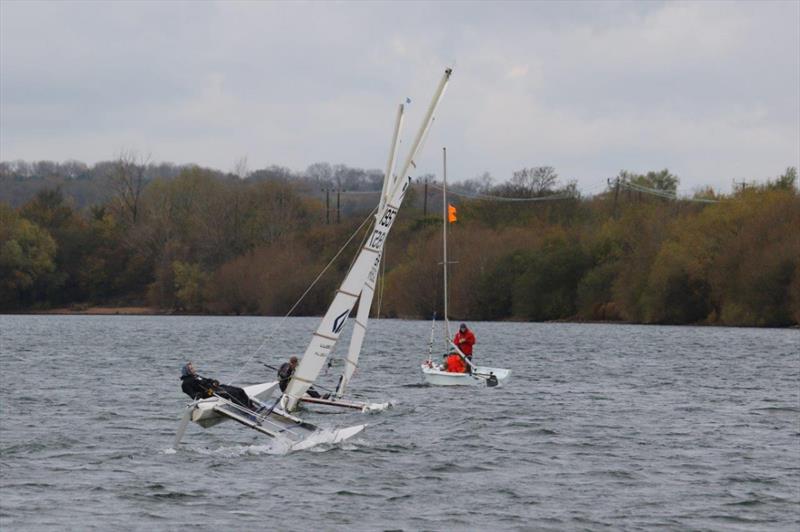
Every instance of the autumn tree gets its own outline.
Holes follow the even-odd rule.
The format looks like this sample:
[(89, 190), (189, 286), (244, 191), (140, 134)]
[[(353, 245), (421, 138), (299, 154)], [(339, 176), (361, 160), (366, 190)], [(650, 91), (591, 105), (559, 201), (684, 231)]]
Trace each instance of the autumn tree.
[(15, 309), (37, 302), (36, 291), (46, 286), (55, 269), (56, 244), (47, 231), (36, 224), (19, 216), (15, 211), (3, 203), (0, 203), (0, 308)]

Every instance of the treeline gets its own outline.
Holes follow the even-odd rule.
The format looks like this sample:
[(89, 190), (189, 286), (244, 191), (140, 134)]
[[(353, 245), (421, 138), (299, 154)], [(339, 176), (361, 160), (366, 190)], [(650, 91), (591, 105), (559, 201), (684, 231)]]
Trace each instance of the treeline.
[[(760, 185), (744, 186), (728, 197), (707, 189), (686, 200), (674, 197), (679, 179), (665, 170), (639, 175), (622, 171), (603, 194), (583, 199), (572, 182), (564, 184), (550, 166), (517, 171), (509, 182), (495, 185), (488, 174), (462, 184), (451, 197), (458, 207), (458, 222), (450, 226), (450, 313), (453, 318), (492, 320), (617, 320), (645, 323), (787, 326), (800, 323), (800, 199), (795, 168)], [(275, 167), (256, 172), (223, 173), (193, 166), (161, 168), (134, 157), (121, 157), (98, 170), (97, 166), (69, 175), (22, 173), (20, 163), (0, 164), (0, 307), (6, 311), (27, 311), (66, 306), (109, 305), (146, 305), (170, 312), (281, 315), (287, 312), (375, 206), (381, 173), (320, 164), (298, 175)], [(387, 244), (385, 269), (374, 308), (384, 317), (427, 318), (442, 311), (440, 191), (431, 175), (413, 186)], [(294, 311), (297, 315), (318, 315), (325, 311), (364, 234), (360, 232)], [(96, 190), (91, 201), (74, 196), (69, 186), (81, 179)], [(336, 217), (329, 189), (354, 191)], [(20, 190), (33, 192), (23, 202)]]
[(302, 171), (296, 172), (288, 168), (276, 165), (252, 171), (247, 168), (246, 159), (238, 161), (233, 171), (227, 172), (190, 165), (177, 165), (170, 163), (151, 163), (148, 158), (133, 152), (122, 152), (116, 160), (103, 161), (90, 166), (78, 161), (55, 162), (51, 161), (0, 161), (0, 201), (4, 201), (16, 208), (31, 200), (43, 188), (59, 188), (69, 199), (72, 205), (79, 209), (108, 202), (117, 194), (121, 193), (134, 176), (143, 184), (155, 180), (173, 180), (186, 171), (201, 170), (208, 176), (221, 180), (235, 178), (249, 182), (272, 181), (292, 183), (299, 192), (324, 199), (326, 190), (354, 192), (380, 190), (382, 183), (382, 171), (353, 168), (343, 164), (315, 163)]

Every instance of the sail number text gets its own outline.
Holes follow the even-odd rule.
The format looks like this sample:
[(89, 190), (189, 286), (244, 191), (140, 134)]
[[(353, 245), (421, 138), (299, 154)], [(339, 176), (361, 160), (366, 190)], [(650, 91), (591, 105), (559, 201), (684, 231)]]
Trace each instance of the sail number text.
[(387, 208), (385, 213), (378, 223), (378, 225), (373, 232), (370, 238), (368, 245), (369, 247), (377, 250), (381, 248), (388, 234), (388, 232), (397, 214), (397, 210), (393, 208)]

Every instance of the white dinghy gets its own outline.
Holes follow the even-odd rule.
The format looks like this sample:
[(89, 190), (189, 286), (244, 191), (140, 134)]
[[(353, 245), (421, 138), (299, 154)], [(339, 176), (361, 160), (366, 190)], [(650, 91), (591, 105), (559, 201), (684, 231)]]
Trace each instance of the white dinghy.
[(443, 148), (443, 185), (442, 189), (443, 201), (443, 278), (444, 332), (446, 351), (457, 353), (468, 367), (469, 372), (459, 373), (446, 371), (443, 366), (433, 362), (432, 353), (434, 326), (432, 325), (428, 359), (420, 365), (424, 380), (427, 384), (439, 386), (456, 386), (485, 385), (491, 387), (501, 384), (508, 380), (511, 374), (510, 369), (474, 365), (451, 339), (448, 315), (448, 286), (447, 229), (449, 214), (447, 199), (447, 183), (446, 148)]
[(426, 361), (422, 366), (422, 370), (426, 383), (439, 386), (458, 386), (481, 385), (495, 386), (507, 380), (510, 375), (510, 370), (501, 368), (494, 368), (483, 366), (476, 366), (472, 373), (455, 373), (444, 371), (433, 366), (428, 366)]
[(422, 363), (421, 368), (425, 382), (432, 385), (443, 386), (462, 386), (477, 385), (496, 386), (505, 382), (510, 376), (511, 372), (509, 369), (472, 365), (470, 373), (456, 373), (445, 371), (433, 362), (428, 360)]

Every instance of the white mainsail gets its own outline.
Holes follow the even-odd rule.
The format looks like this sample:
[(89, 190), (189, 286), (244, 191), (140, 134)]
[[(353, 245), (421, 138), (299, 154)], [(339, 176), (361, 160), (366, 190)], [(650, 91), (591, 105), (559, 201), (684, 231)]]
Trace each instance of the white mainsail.
[[(375, 218), (376, 222), (371, 234), (360, 251), (313, 336), (285, 392), (282, 402), (286, 410), (291, 411), (295, 410), (300, 399), (317, 378), (328, 356), (334, 347), (345, 324), (356, 303), (363, 294), (365, 283), (371, 279), (373, 292), (384, 244), (412, 178), (409, 174), (411, 168), (416, 166), (414, 161), (432, 122), (434, 113), (446, 89), (452, 70), (447, 68), (435, 92), (419, 130), (397, 179), (390, 182), (387, 174), (384, 181), (385, 193), (382, 198)], [(366, 314), (371, 306), (371, 296), (363, 301)], [(363, 327), (356, 324), (356, 328), (365, 328), (366, 323), (362, 323)]]
[(345, 366), (335, 391), (335, 396), (340, 399), (343, 396), (350, 381), (357, 367), (361, 349), (366, 333), (368, 320), (373, 298), (375, 287), (368, 282), (362, 288), (357, 311), (347, 355), (345, 359)]
[[(357, 311), (347, 355), (345, 359), (345, 366), (335, 391), (335, 396), (340, 399), (344, 394), (348, 385), (358, 366), (358, 361), (365, 336), (370, 312), (377, 282), (380, 263), (380, 258), (373, 265), (361, 291)], [(378, 210), (379, 212), (387, 200), (387, 191), (394, 183), (397, 175), (393, 175), (398, 148), (398, 142), (404, 116), (404, 104), (399, 104), (398, 110), (387, 162)], [(378, 215), (376, 211), (375, 224), (379, 222)]]

